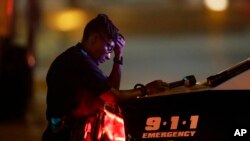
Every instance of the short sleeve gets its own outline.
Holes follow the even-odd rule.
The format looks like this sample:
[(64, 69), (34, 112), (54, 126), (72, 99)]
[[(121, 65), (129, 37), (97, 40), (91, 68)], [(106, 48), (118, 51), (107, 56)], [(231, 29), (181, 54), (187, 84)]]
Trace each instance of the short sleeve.
[(111, 89), (111, 86), (108, 80), (108, 79), (98, 67), (90, 58), (89, 56), (86, 56), (82, 54), (80, 56), (79, 54), (70, 59), (71, 66), (71, 70), (69, 71), (72, 71), (70, 76), (71, 78), (70, 79), (75, 86), (73, 87), (79, 87), (76, 89), (82, 89), (87, 90), (94, 94), (94, 95), (98, 96), (103, 93)]

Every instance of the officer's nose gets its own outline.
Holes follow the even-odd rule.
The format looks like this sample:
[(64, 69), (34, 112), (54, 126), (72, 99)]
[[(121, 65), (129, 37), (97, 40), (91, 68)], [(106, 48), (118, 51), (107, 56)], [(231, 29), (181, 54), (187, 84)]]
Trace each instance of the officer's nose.
[(111, 59), (111, 53), (109, 53), (106, 55), (106, 59), (109, 59), (107, 60)]

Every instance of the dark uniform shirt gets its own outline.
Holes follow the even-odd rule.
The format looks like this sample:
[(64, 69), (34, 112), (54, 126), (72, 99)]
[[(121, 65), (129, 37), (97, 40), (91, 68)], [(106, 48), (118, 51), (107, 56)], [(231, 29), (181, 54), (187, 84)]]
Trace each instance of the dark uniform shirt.
[(85, 99), (84, 95), (90, 95), (95, 98), (96, 98), (101, 94), (106, 91), (108, 91), (111, 87), (106, 76), (103, 73), (98, 67), (96, 63), (94, 62), (83, 48), (82, 44), (78, 42), (78, 44), (68, 49), (56, 58), (53, 62), (49, 69), (46, 79), (47, 84), (48, 88), (47, 95), (47, 118), (56, 117), (60, 117), (64, 115), (70, 114), (73, 110), (79, 107), (81, 102), (90, 103), (93, 101)]

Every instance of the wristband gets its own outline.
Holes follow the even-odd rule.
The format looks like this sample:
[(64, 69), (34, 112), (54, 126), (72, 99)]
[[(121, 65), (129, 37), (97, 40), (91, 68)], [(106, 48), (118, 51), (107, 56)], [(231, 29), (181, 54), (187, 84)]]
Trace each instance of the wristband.
[(123, 57), (121, 55), (120, 60), (118, 60), (114, 58), (113, 61), (113, 62), (118, 64), (123, 65)]

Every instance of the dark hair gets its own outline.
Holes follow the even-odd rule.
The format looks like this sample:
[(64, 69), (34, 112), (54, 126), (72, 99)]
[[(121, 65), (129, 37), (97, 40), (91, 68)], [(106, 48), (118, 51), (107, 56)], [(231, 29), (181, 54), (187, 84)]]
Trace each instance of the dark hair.
[(98, 14), (95, 18), (90, 21), (86, 26), (83, 33), (83, 40), (87, 39), (90, 35), (90, 34), (94, 32), (98, 32), (103, 33), (109, 37), (107, 38), (111, 38), (115, 43), (117, 41), (117, 37), (119, 33), (117, 32), (119, 31), (118, 29), (112, 22), (106, 14)]

